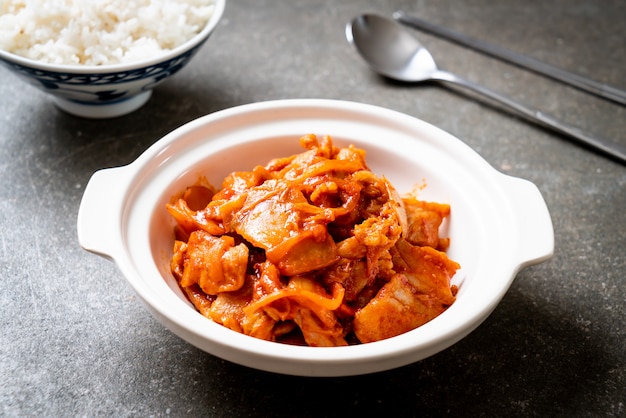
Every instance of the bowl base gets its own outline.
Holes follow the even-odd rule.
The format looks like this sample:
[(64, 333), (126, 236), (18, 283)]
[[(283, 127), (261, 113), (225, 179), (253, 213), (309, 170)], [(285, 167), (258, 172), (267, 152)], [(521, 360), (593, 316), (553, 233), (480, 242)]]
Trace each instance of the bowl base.
[(146, 103), (152, 94), (151, 89), (131, 97), (125, 100), (110, 104), (92, 104), (80, 103), (64, 99), (57, 97), (53, 97), (55, 104), (62, 110), (73, 115), (86, 118), (101, 119), (122, 116), (135, 111)]

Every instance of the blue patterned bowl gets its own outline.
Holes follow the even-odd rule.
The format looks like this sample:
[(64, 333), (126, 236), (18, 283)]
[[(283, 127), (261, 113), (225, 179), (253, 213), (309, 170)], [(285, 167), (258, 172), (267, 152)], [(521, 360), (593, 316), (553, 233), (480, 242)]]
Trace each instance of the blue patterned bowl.
[(50, 94), (57, 106), (68, 113), (87, 118), (109, 118), (127, 114), (141, 107), (150, 97), (153, 88), (185, 66), (214, 31), (223, 14), (226, 0), (216, 0), (213, 15), (202, 31), (185, 43), (167, 52), (150, 59), (123, 64), (97, 66), (93, 65), (60, 65), (40, 62), (0, 50), (0, 62), (20, 78), (43, 91)]

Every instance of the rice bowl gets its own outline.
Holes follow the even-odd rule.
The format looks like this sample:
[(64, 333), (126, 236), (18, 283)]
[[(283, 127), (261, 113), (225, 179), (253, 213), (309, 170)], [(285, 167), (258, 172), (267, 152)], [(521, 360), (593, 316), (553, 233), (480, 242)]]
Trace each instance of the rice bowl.
[[(226, 0), (202, 0), (211, 2), (208, 21), (200, 26), (176, 13), (171, 14), (172, 19), (154, 19), (154, 30), (168, 34), (165, 38), (183, 42), (175, 46), (169, 41), (127, 36), (122, 41), (120, 33), (131, 33), (130, 27), (140, 28), (145, 26), (137, 19), (131, 18), (116, 29), (114, 22), (120, 22), (125, 18), (121, 15), (106, 15), (111, 19), (108, 24), (115, 34), (103, 35), (97, 44), (81, 45), (94, 39), (95, 28), (85, 27), (75, 45), (68, 46), (66, 42), (48, 40), (31, 51), (45, 50), (54, 62), (29, 58), (3, 48), (24, 48), (27, 42), (19, 39), (23, 30), (33, 34), (42, 31), (41, 38), (57, 29), (60, 35), (62, 23), (69, 15), (60, 20), (52, 18), (50, 25), (58, 28), (34, 27), (32, 21), (26, 25), (28, 15), (42, 13), (41, 16), (47, 16), (45, 2), (41, 1), (41, 11), (33, 12), (11, 6), (31, 1), (12, 0), (11, 4), (2, 2), (0, 29), (0, 62), (21, 79), (50, 95), (58, 107), (68, 113), (87, 118), (107, 118), (121, 116), (140, 108), (149, 98), (153, 88), (184, 67), (192, 58), (215, 30), (224, 12)], [(155, 0), (140, 0), (145, 6), (145, 13), (154, 17), (171, 9), (151, 7)], [(59, 63), (55, 61), (80, 61), (85, 55), (96, 57), (104, 64)], [(177, 2), (168, 1), (159, 3), (174, 5), (172, 10), (180, 10)], [(117, 4), (117, 0), (100, 0), (98, 4)], [(114, 45), (116, 39), (130, 48), (124, 49), (123, 45)], [(68, 53), (57, 53), (57, 47)], [(32, 0), (33, 4), (39, 4), (41, 0)], [(60, 2), (54, 2), (50, 7), (56, 6)], [(20, 9), (25, 15), (20, 17)], [(115, 62), (121, 58), (125, 62)]]

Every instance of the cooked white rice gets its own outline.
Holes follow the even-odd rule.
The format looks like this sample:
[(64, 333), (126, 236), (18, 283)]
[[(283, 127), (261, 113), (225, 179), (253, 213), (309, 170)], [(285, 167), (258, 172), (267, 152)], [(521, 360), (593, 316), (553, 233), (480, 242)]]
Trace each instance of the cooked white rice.
[(106, 65), (131, 62), (151, 57), (180, 45), (202, 30), (213, 13), (214, 0), (1, 0), (0, 5), (0, 49), (28, 58), (48, 63), (61, 64)]

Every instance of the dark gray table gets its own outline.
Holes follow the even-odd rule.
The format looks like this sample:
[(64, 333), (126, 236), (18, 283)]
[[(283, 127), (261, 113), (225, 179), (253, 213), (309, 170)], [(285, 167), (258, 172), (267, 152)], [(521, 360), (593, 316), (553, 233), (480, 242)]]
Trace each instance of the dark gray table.
[[(400, 7), (435, 22), (613, 85), (626, 89), (626, 4), (623, 0), (522, 2), (513, 0), (413, 1), (231, 0), (218, 30), (190, 66), (156, 89), (150, 101), (138, 112), (113, 120), (85, 120), (59, 112), (45, 95), (17, 81), (6, 69), (0, 67), (0, 306), (0, 416), (362, 416), (369, 412), (395, 416), (624, 416), (626, 412), (626, 168), (470, 96), (435, 85), (404, 86), (384, 81), (369, 71), (344, 39), (344, 23), (363, 10), (388, 15)], [(96, 169), (128, 163), (164, 134), (199, 116), (235, 105), (271, 99), (304, 97), (336, 98), (376, 104), (415, 115), (463, 139), (500, 171), (534, 181), (543, 193), (553, 216), (557, 248), (552, 261), (523, 270), (493, 315), (471, 335), (448, 350), (413, 365), (373, 375), (333, 379), (289, 377), (248, 369), (208, 355), (178, 339), (151, 317), (112, 263), (83, 251), (77, 244), (75, 225), (80, 198), (90, 176)], [(599, 135), (626, 143), (626, 109), (422, 33), (420, 37), (443, 67)]]

